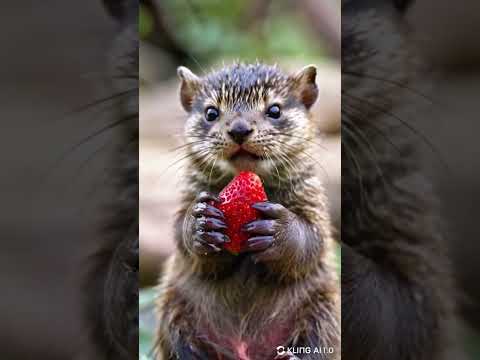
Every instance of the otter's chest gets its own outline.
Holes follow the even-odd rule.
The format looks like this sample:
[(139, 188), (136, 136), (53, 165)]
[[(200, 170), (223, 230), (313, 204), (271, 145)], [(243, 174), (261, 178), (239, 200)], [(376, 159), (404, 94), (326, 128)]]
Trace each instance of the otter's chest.
[(203, 334), (204, 338), (212, 351), (211, 354), (215, 354), (217, 360), (272, 360), (277, 354), (277, 347), (282, 346), (287, 346), (291, 338), (291, 332), (294, 327), (291, 323), (273, 321), (267, 325), (259, 324), (255, 335), (251, 335), (247, 334), (241, 335), (239, 333), (221, 334), (211, 330)]
[(204, 324), (200, 335), (214, 352), (213, 359), (222, 360), (271, 360), (277, 355), (277, 346), (288, 346), (292, 338), (296, 311), (291, 308), (292, 303), (287, 300), (292, 297), (288, 289), (279, 290), (278, 285), (274, 286), (265, 277), (267, 273), (263, 267), (250, 261), (247, 257), (238, 264), (236, 271), (227, 281), (220, 286), (221, 290), (218, 294), (214, 291), (210, 293), (213, 306), (208, 310), (209, 315), (216, 309), (218, 316), (212, 315), (203, 319)]

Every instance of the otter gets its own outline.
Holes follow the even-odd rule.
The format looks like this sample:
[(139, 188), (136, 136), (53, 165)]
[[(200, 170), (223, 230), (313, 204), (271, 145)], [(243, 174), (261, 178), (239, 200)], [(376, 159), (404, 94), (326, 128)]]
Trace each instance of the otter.
[[(327, 205), (322, 187), (315, 175), (315, 159), (310, 155), (316, 131), (308, 111), (317, 98), (316, 68), (309, 65), (294, 75), (286, 75), (277, 67), (258, 63), (252, 64), (235, 63), (199, 78), (184, 66), (178, 69), (181, 85), (180, 96), (182, 105), (189, 115), (185, 125), (185, 133), (188, 161), (181, 206), (176, 219), (176, 251), (167, 262), (159, 287), (158, 303), (159, 325), (157, 330), (156, 359), (241, 359), (246, 360), (281, 359), (340, 359), (340, 312), (339, 283), (328, 259), (332, 241)], [(236, 257), (221, 247), (230, 240), (226, 235), (222, 212), (212, 205), (221, 189), (238, 173), (245, 170), (253, 171), (262, 178), (269, 201), (255, 204), (255, 208), (263, 215), (262, 219), (250, 223), (244, 229), (250, 236), (245, 251)], [(287, 347), (311, 348), (311, 354), (294, 354)]]
[(342, 223), (341, 236), (342, 258), (341, 286), (342, 292), (342, 355), (345, 359), (366, 360), (419, 360), (452, 358), (446, 353), (453, 344), (449, 334), (454, 320), (454, 289), (441, 221), (438, 215), (435, 197), (428, 180), (422, 174), (421, 160), (418, 155), (419, 135), (415, 130), (414, 119), (403, 119), (398, 113), (420, 68), (420, 62), (407, 38), (403, 15), (411, 2), (378, 0), (368, 1), (342, 0), (342, 206)]

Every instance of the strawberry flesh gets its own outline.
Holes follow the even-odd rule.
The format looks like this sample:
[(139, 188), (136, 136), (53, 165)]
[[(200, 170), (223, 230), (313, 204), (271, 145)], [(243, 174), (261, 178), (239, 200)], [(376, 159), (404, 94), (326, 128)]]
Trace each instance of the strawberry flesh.
[(253, 172), (244, 171), (239, 173), (219, 194), (221, 202), (214, 205), (224, 213), (226, 220), (227, 227), (226, 234), (230, 237), (230, 242), (225, 244), (224, 248), (234, 254), (240, 253), (248, 239), (248, 235), (241, 229), (243, 225), (260, 218), (260, 213), (255, 209), (250, 206), (258, 202), (266, 201), (267, 197), (260, 178)]

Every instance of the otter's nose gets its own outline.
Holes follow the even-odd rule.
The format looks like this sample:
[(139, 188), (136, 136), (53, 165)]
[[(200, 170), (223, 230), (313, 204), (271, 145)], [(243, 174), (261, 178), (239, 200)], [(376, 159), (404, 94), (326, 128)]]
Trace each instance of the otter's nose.
[(236, 122), (232, 125), (231, 129), (227, 132), (229, 136), (233, 139), (233, 141), (239, 145), (243, 144), (251, 133), (253, 132), (253, 129), (246, 123), (242, 121), (243, 122)]

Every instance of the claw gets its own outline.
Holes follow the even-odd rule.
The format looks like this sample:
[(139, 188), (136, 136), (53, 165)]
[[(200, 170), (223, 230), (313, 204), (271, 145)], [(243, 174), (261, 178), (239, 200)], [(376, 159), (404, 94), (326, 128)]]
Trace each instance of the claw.
[(227, 225), (221, 220), (214, 218), (201, 217), (196, 220), (196, 229), (199, 230), (223, 230), (227, 228)]
[(231, 242), (227, 235), (217, 232), (205, 232), (201, 230), (199, 231), (198, 231), (196, 235), (199, 239), (205, 243), (209, 244), (220, 245), (227, 242)]
[(277, 229), (277, 222), (274, 220), (258, 220), (249, 223), (243, 226), (242, 230), (250, 234), (261, 235), (273, 235), (276, 233)]
[(280, 218), (284, 216), (288, 213), (288, 211), (285, 207), (281, 205), (276, 203), (266, 202), (260, 202), (253, 205), (252, 206), (253, 208), (259, 211), (264, 215), (270, 218), (276, 219)]
[(203, 202), (202, 202), (195, 204), (192, 209), (192, 215), (196, 217), (204, 216), (205, 217), (217, 217), (223, 219), (225, 218), (223, 212), (213, 206)]
[(253, 237), (248, 240), (247, 243), (246, 250), (249, 251), (260, 251), (268, 249), (273, 243), (275, 237), (271, 236), (256, 236), (258, 237)]

